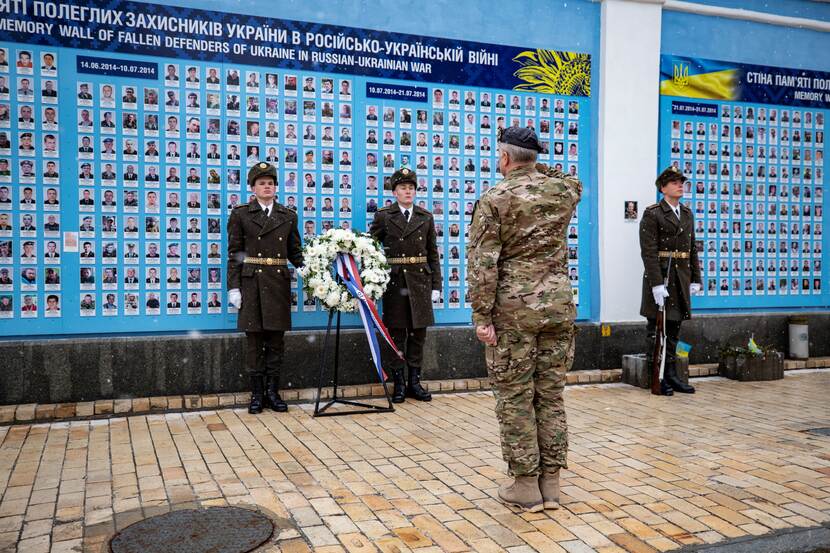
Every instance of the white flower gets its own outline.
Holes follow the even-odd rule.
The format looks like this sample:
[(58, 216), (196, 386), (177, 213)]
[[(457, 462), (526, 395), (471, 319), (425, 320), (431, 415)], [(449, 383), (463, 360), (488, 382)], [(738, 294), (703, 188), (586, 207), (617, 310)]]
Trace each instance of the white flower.
[(335, 260), (340, 253), (348, 253), (353, 256), (358, 267), (366, 296), (376, 300), (382, 296), (390, 277), (387, 270), (383, 269), (386, 259), (382, 250), (368, 234), (338, 229), (330, 229), (325, 234), (316, 237), (304, 247), (305, 266), (298, 271), (307, 292), (322, 303), (327, 308), (347, 312), (355, 311), (358, 307), (358, 300), (352, 296), (344, 285), (338, 284), (332, 273)]
[(331, 307), (336, 307), (339, 303), (340, 298), (340, 294), (336, 291), (331, 291), (326, 295), (324, 300), (325, 304)]

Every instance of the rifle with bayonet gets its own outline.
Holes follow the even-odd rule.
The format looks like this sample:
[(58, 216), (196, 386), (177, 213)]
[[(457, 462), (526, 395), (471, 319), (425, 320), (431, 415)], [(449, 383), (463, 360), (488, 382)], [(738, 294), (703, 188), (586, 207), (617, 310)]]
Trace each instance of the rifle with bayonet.
[[(661, 388), (660, 383), (663, 377), (666, 359), (666, 337), (665, 322), (666, 314), (664, 297), (663, 304), (658, 306), (658, 312), (656, 320), (655, 336), (651, 372), (651, 393), (655, 395), (661, 395)], [(672, 251), (669, 257), (667, 271), (664, 281), (664, 287), (668, 290), (668, 286), (674, 251)]]

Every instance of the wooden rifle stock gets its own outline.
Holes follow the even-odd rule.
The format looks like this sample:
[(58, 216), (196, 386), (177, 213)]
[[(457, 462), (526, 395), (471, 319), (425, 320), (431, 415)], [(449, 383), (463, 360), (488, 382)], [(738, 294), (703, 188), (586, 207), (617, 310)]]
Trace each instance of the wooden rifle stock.
[[(665, 345), (665, 297), (663, 306), (658, 306), (658, 311), (655, 330), (655, 340), (651, 371), (651, 393), (654, 395), (661, 395), (661, 390), (660, 383), (665, 354), (666, 356)], [(667, 289), (669, 283), (673, 257), (673, 251), (668, 260), (667, 273), (664, 281), (664, 285)]]

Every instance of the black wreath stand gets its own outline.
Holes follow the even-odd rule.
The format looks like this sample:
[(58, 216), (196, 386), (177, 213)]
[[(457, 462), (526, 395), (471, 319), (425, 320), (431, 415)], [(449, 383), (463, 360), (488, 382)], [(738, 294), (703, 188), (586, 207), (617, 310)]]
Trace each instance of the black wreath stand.
[[(384, 396), (387, 402), (386, 406), (369, 404), (345, 399), (338, 396), (339, 361), (340, 353), (341, 321), (341, 313), (333, 309), (329, 309), (328, 324), (321, 354), (316, 401), (313, 417), (350, 415), (373, 413), (386, 413), (395, 411), (389, 395), (386, 383), (380, 375), (378, 375), (384, 390)], [(333, 388), (331, 397), (321, 408), (320, 404), (322, 392), (324, 373), (327, 367), (327, 350), (335, 314), (336, 312), (336, 321), (334, 357)], [(331, 406), (336, 404), (347, 405), (361, 408), (344, 411), (327, 411)]]

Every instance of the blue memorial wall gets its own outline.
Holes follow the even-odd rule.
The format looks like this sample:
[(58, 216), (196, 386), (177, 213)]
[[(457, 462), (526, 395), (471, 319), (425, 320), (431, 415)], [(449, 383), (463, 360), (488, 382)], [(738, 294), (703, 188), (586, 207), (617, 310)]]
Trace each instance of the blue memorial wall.
[[(306, 239), (331, 227), (367, 229), (375, 211), (393, 200), (382, 184), (397, 167), (408, 166), (418, 173), (418, 203), (435, 214), (444, 282), (442, 301), (435, 305), (437, 323), (468, 323), (464, 255), (468, 224), (475, 200), (498, 181), (495, 132), (499, 126), (532, 126), (549, 148), (541, 159), (583, 179), (587, 191), (569, 230), (569, 261), (579, 318), (591, 317), (592, 195), (595, 116), (592, 101), (593, 42), (579, 51), (486, 43), (133, 2), (110, 2), (106, 8), (84, 3), (10, 2), (1, 14), (0, 71), (0, 323), (3, 335), (47, 336), (64, 334), (218, 330), (235, 328), (235, 313), (225, 297), (225, 226), (230, 209), (250, 199), (244, 180), (248, 166), (262, 158), (278, 166), (280, 202), (298, 211), (300, 232)], [(295, 275), (293, 290), (295, 328), (324, 326), (327, 314), (303, 293)]]
[(759, 308), (827, 306), (828, 302), (826, 253), (829, 239), (825, 233), (827, 201), (825, 195), (827, 118), (830, 114), (830, 73), (797, 69), (733, 63), (677, 56), (663, 56), (661, 83), (660, 166), (675, 166), (687, 177), (685, 202), (695, 214), (695, 233), (704, 288), (694, 305), (704, 308)]
[[(687, 202), (695, 212), (704, 201), (703, 214), (695, 213), (697, 224), (703, 224), (704, 236), (696, 236), (702, 249), (704, 290), (701, 296), (694, 299), (694, 307), (709, 311), (766, 310), (826, 307), (830, 302), (828, 291), (827, 246), (824, 191), (826, 181), (826, 121), (830, 107), (826, 78), (830, 73), (830, 58), (821, 54), (830, 47), (826, 33), (799, 28), (676, 12), (663, 11), (660, 141), (660, 167), (676, 161), (706, 162), (704, 179), (697, 178), (695, 164)], [(768, 13), (827, 21), (830, 17), (830, 6), (804, 0), (779, 0), (764, 2), (763, 8), (738, 0), (706, 0), (700, 3), (735, 8), (762, 9)], [(718, 73), (722, 76), (732, 75), (730, 91), (697, 92), (697, 97), (677, 87), (667, 96), (665, 82), (675, 80), (674, 65), (681, 66), (686, 61), (691, 85), (695, 74)], [(705, 137), (706, 158), (696, 157), (698, 143), (692, 140), (693, 152), (687, 155), (681, 129), (681, 153), (672, 155), (672, 121), (718, 124), (718, 137)], [(709, 148), (718, 144), (717, 175), (708, 176)], [(717, 110), (717, 115), (678, 111), (683, 103), (707, 106), (706, 110)], [(677, 70), (680, 84), (686, 80), (683, 69)], [(754, 119), (746, 120), (746, 108), (750, 108)], [(704, 183), (704, 194), (697, 193), (701, 179)], [(816, 117), (820, 115), (825, 122), (821, 130)], [(726, 162), (730, 175), (720, 175)], [(758, 223), (764, 223), (764, 233), (758, 234)], [(751, 146), (751, 159), (746, 157), (746, 145)], [(740, 164), (741, 175), (735, 175), (735, 164)], [(798, 132), (799, 144), (793, 141), (794, 130)], [(725, 125), (729, 127), (729, 136), (722, 136)], [(747, 196), (748, 185), (753, 186), (753, 195)], [(775, 225), (776, 234), (770, 234), (770, 223)], [(735, 146), (739, 146), (740, 158), (735, 158)], [(740, 128), (741, 136), (735, 137), (735, 126)], [(726, 183), (730, 194), (721, 194)], [(774, 147), (777, 159), (769, 159)], [(787, 167), (786, 183), (781, 168)], [(716, 232), (711, 232), (711, 222), (715, 222)], [(782, 142), (784, 130), (789, 143)], [(793, 225), (797, 225), (798, 234), (793, 235)], [(751, 127), (751, 139), (744, 132)], [(784, 151), (790, 159), (780, 159)], [(728, 232), (720, 232), (726, 222)], [(735, 120), (736, 107), (741, 120)], [(777, 120), (769, 119), (774, 110)], [(713, 183), (718, 192), (709, 191)], [(793, 121), (798, 111), (800, 122)], [(710, 213), (714, 201), (716, 213)], [(782, 223), (787, 227), (782, 237)], [(769, 173), (774, 165), (775, 177)], [(742, 185), (737, 195), (736, 184)]]

